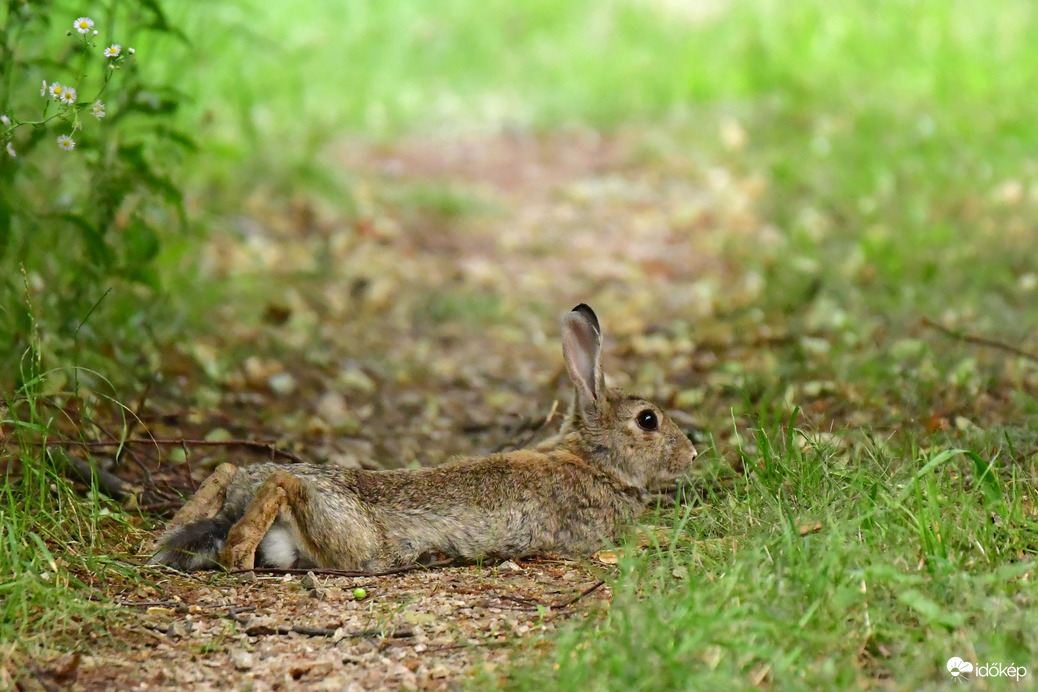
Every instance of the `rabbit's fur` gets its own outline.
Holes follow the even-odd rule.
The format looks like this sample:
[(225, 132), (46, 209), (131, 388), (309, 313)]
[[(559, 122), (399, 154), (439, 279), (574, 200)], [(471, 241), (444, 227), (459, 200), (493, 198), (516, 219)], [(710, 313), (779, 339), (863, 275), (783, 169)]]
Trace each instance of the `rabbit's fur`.
[(457, 460), (442, 466), (412, 470), (370, 471), (304, 464), (285, 466), (266, 462), (238, 469), (227, 463), (218, 468), (171, 522), (150, 562), (182, 569), (310, 566), (375, 571), (414, 563), (439, 554), (454, 558), (513, 557), (547, 553), (588, 554), (619, 534), (645, 507), (653, 491), (689, 472), (697, 452), (676, 424), (651, 402), (605, 387), (600, 363), (602, 336), (594, 311), (582, 304), (562, 318), (562, 342), (566, 366), (578, 394), (567, 429), (547, 452), (527, 450)]

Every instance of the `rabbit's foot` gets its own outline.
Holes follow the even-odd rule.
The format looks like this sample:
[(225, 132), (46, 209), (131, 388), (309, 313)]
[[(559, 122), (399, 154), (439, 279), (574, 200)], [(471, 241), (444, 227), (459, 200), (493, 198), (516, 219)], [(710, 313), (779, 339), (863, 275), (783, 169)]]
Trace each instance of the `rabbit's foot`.
[(231, 528), (224, 546), (220, 552), (219, 561), (228, 570), (252, 570), (255, 565), (255, 554), (258, 546), (286, 504), (291, 508), (299, 499), (301, 486), (299, 479), (287, 472), (279, 470), (274, 473), (263, 482), (243, 516)]
[[(192, 498), (180, 508), (169, 522), (163, 536), (169, 536), (174, 529), (204, 518), (212, 518), (221, 508), (225, 500), (227, 489), (237, 472), (237, 468), (232, 463), (223, 463), (207, 478), (203, 482)], [(152, 553), (158, 550), (161, 538), (150, 548)]]

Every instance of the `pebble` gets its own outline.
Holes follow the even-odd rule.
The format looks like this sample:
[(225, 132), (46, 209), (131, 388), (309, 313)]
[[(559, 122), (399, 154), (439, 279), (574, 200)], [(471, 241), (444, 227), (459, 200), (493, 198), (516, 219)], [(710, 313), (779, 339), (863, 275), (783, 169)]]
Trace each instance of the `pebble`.
[(237, 670), (242, 671), (250, 670), (253, 666), (253, 658), (251, 653), (243, 650), (236, 650), (231, 652), (231, 657), (232, 663)]

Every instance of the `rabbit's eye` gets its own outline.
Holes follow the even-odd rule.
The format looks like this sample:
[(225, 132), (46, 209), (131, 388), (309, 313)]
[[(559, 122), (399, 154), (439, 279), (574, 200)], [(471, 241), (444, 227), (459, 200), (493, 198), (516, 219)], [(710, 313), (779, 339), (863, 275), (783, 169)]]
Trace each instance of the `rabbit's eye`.
[(659, 427), (659, 422), (656, 413), (650, 409), (646, 409), (637, 414), (636, 421), (640, 428), (646, 431), (656, 431)]

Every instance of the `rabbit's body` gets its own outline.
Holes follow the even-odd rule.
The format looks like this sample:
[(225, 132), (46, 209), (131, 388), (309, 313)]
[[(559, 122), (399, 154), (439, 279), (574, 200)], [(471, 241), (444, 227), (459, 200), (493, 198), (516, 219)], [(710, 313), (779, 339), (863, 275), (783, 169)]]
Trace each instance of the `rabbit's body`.
[(674, 480), (688, 471), (697, 452), (675, 424), (650, 402), (605, 388), (598, 363), (602, 338), (593, 311), (581, 305), (564, 320), (564, 354), (579, 395), (570, 433), (557, 438), (554, 448), (545, 452), (526, 450), (458, 460), (437, 467), (411, 470), (369, 471), (305, 464), (286, 466), (268, 463), (239, 468), (224, 463), (203, 485), (193, 499), (174, 518), (151, 562), (189, 570), (218, 566), (239, 568), (311, 566), (376, 571), (421, 561), (435, 555), (471, 559), (487, 556), (507, 558), (546, 553), (587, 554), (613, 538), (645, 508), (651, 489)]
[(256, 565), (274, 567), (312, 566), (377, 571), (417, 562), (438, 554), (467, 559), (484, 557), (517, 557), (548, 552), (577, 555), (594, 551), (605, 539), (612, 538), (645, 506), (641, 492), (602, 474), (568, 451), (545, 454), (522, 451), (485, 458), (461, 459), (433, 469), (370, 471), (301, 464), (288, 467), (270, 463), (238, 468), (219, 513), (207, 522), (224, 529), (209, 551), (189, 550), (155, 557), (161, 563), (179, 562), (183, 569), (205, 567), (216, 558), (232, 525), (242, 518), (261, 485), (278, 470), (300, 480), (300, 510), (282, 510), (257, 548)]

